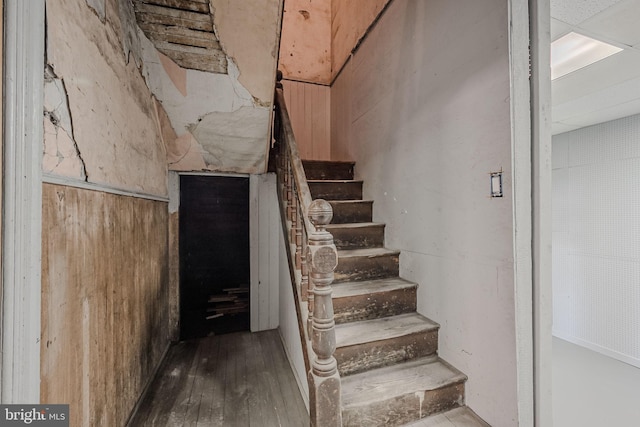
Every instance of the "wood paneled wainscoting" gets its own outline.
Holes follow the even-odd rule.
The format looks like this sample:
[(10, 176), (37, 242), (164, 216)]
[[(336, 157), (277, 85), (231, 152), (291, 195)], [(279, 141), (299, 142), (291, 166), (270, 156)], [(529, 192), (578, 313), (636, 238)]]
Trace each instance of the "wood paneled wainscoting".
[(43, 184), (42, 280), (41, 402), (70, 404), (70, 426), (120, 426), (125, 424), (143, 389), (154, 373), (168, 346), (168, 267), (167, 244), (168, 210), (165, 202), (150, 200), (52, 184)]

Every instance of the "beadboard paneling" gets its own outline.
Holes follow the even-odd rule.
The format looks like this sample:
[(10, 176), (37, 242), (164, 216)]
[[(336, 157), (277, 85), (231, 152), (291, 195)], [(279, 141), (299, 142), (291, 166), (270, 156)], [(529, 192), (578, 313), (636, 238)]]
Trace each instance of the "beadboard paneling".
[(283, 80), (284, 93), (286, 102), (300, 154), (303, 159), (320, 160), (329, 160), (331, 148), (330, 139), (330, 87), (326, 86), (287, 80)]
[(41, 402), (70, 404), (71, 426), (123, 426), (145, 385), (153, 374), (168, 344), (168, 277), (167, 234), (168, 212), (166, 203), (58, 185), (43, 184), (41, 390)]

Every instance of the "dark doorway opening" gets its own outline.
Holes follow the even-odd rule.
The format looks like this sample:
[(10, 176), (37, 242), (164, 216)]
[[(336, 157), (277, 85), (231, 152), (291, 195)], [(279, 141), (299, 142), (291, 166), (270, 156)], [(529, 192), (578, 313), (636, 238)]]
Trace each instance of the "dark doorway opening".
[(249, 233), (249, 179), (242, 177), (180, 176), (180, 303), (181, 339), (186, 339), (246, 330), (249, 330), (249, 282), (250, 278)]

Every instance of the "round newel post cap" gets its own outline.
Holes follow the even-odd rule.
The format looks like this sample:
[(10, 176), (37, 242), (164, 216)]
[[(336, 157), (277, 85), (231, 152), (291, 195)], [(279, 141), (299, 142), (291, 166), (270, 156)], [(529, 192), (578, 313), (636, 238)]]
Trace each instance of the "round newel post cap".
[(311, 222), (316, 226), (321, 226), (323, 227), (327, 225), (331, 222), (333, 215), (333, 211), (330, 203), (322, 199), (315, 199), (309, 206), (309, 217)]

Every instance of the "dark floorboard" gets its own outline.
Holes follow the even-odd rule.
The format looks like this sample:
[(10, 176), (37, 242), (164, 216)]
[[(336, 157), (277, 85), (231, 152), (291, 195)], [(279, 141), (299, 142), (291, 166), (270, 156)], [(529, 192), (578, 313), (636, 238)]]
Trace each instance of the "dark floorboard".
[(167, 426), (202, 427), (216, 426), (233, 427), (255, 426), (260, 427), (282, 426), (300, 427), (309, 425), (309, 417), (281, 343), (278, 332), (274, 330), (256, 333), (243, 332), (209, 337), (181, 342), (171, 347), (159, 371), (142, 400), (137, 412), (129, 423), (129, 427)]

